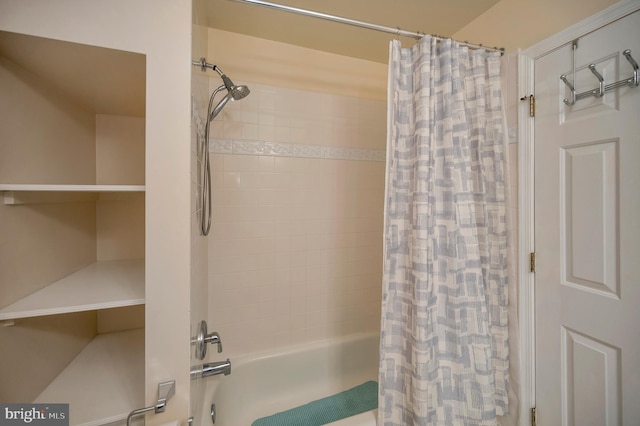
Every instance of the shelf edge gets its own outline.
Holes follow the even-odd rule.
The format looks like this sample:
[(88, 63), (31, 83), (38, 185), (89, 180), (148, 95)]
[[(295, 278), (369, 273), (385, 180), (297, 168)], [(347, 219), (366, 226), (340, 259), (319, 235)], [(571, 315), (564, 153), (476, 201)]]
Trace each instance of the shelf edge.
[(0, 313), (0, 321), (54, 315), (81, 312), (114, 308), (141, 305), (145, 305), (145, 298), (141, 299), (134, 299), (123, 302), (118, 302), (100, 303), (74, 306), (62, 308), (55, 308), (39, 309), (26, 311), (22, 311), (15, 313)]
[(77, 185), (73, 184), (0, 184), (0, 191), (41, 191), (64, 192), (126, 192), (130, 191), (137, 192), (141, 192), (145, 191), (145, 185), (115, 185), (93, 184), (81, 184)]
[(145, 185), (56, 185), (34, 184), (0, 184), (0, 191), (3, 197), (3, 204), (8, 205), (33, 204), (54, 203), (79, 202), (95, 201), (97, 198), (95, 194), (103, 193), (116, 194), (126, 194), (145, 193)]

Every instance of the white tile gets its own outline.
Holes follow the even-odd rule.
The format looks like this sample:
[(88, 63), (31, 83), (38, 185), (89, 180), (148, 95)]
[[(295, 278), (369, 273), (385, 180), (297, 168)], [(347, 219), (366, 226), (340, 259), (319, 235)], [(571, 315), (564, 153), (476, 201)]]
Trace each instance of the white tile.
[(259, 125), (255, 123), (242, 123), (241, 128), (241, 139), (251, 140), (258, 139), (260, 136), (259, 129)]
[(259, 90), (257, 96), (258, 94), (258, 101), (259, 111), (275, 112), (275, 107), (276, 95), (275, 90)]
[[(214, 223), (209, 243), (209, 298), (212, 318), (224, 325), (225, 337), (225, 351), (263, 350), (285, 342), (300, 342), (372, 329), (379, 320), (382, 236), (382, 209), (384, 185), (384, 162), (320, 159), (323, 145), (342, 155), (357, 156), (365, 152), (360, 148), (384, 147), (386, 137), (384, 103), (268, 86), (251, 84), (252, 95), (222, 116), (226, 120), (225, 135), (232, 134), (229, 151), (243, 154), (226, 157), (214, 156), (216, 169), (214, 188), (215, 212), (219, 222)], [(272, 333), (277, 339), (265, 338)]]
[(241, 119), (243, 123), (259, 124), (260, 113), (258, 111), (250, 110), (243, 110)]
[(258, 128), (258, 137), (260, 140), (267, 141), (276, 141), (276, 137), (275, 126), (271, 125), (266, 125), (260, 124)]

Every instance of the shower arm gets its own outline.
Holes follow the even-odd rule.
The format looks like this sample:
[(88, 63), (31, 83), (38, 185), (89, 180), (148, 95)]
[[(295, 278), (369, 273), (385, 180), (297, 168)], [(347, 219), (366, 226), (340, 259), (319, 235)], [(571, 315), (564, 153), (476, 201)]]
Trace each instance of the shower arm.
[[(228, 90), (226, 91), (232, 92), (236, 86), (231, 80), (217, 65), (206, 62), (206, 58), (202, 57), (201, 56), (200, 61), (192, 61), (192, 65), (201, 67), (201, 71), (205, 72), (207, 68), (211, 69), (218, 73), (224, 84), (224, 87)], [(234, 99), (237, 99), (235, 95), (234, 94)]]
[(207, 68), (211, 69), (217, 72), (221, 75), (223, 74), (221, 70), (215, 65), (210, 63), (207, 63), (205, 57), (201, 57), (199, 61), (192, 61), (192, 65), (201, 67), (201, 71), (205, 72)]

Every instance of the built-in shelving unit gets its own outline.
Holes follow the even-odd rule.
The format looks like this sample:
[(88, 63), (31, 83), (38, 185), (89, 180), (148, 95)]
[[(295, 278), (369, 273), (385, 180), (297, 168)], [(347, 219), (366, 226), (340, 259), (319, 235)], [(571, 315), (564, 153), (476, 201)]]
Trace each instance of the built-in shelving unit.
[[(0, 394), (17, 400), (3, 402), (69, 403), (71, 426), (93, 426), (125, 420), (129, 412), (145, 405), (145, 335), (143, 306), (145, 302), (145, 169), (146, 157), (145, 116), (146, 58), (141, 54), (0, 31), (0, 107), (5, 113), (0, 118), (0, 234), (0, 317), (1, 343), (18, 351), (2, 367)], [(29, 370), (28, 385), (11, 388)]]

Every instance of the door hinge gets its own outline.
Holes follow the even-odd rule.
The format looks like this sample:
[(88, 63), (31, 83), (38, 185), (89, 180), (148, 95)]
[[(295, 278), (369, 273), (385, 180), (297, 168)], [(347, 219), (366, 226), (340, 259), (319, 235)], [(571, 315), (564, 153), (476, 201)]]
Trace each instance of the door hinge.
[(535, 117), (535, 97), (532, 93), (532, 95), (525, 96), (519, 99), (522, 101), (528, 100), (529, 104), (529, 116), (531, 117)]
[(535, 101), (535, 97), (534, 95), (530, 95), (529, 98), (529, 116), (531, 117), (535, 117), (536, 107)]
[(530, 255), (530, 272), (534, 273), (536, 265), (535, 252), (531, 252)]
[(534, 408), (531, 408), (531, 426), (536, 426), (536, 407), (532, 407)]

